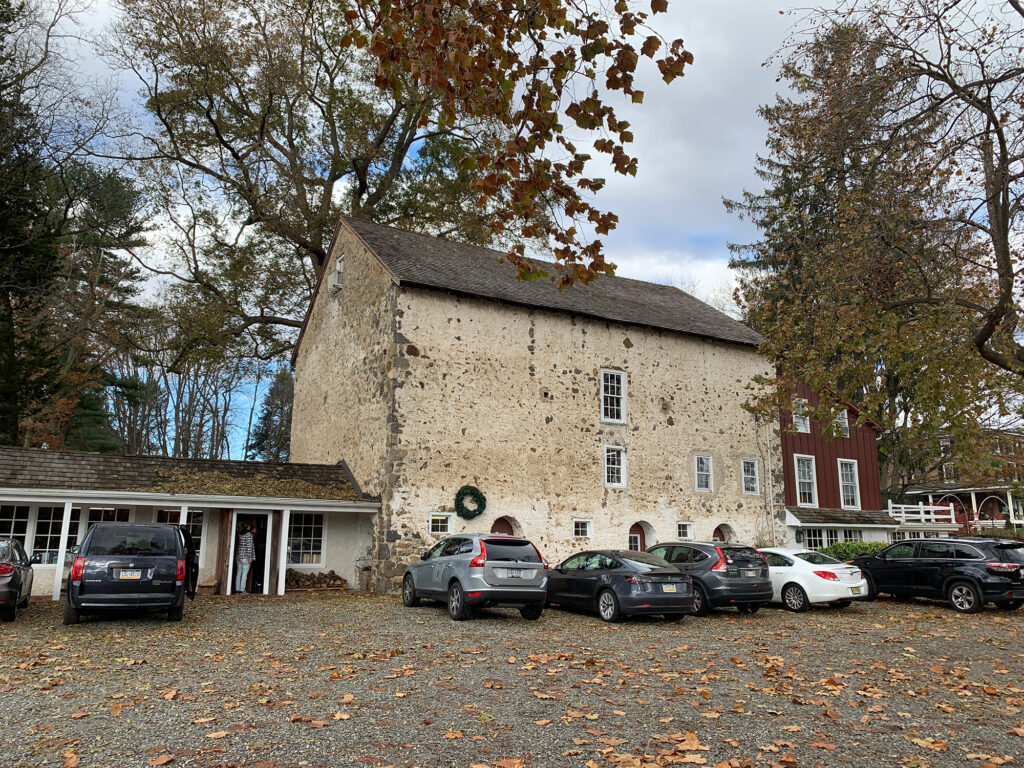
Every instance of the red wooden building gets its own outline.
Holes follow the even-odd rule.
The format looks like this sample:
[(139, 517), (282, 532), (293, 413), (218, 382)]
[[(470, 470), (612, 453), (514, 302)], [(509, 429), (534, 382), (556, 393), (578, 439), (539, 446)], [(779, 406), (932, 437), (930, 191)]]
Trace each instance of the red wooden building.
[(808, 414), (817, 408), (819, 396), (804, 385), (799, 385), (794, 410), (780, 414), (785, 498), (785, 520), (789, 539), (815, 549), (840, 541), (888, 541), (899, 524), (882, 508), (877, 447), (877, 427), (870, 421), (862, 426), (855, 425), (859, 414), (851, 404), (832, 424), (811, 418)]

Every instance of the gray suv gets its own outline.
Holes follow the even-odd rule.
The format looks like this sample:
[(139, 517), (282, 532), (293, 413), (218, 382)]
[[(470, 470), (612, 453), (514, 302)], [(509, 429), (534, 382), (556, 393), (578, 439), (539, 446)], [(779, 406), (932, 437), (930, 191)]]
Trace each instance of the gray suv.
[(711, 608), (722, 606), (734, 606), (742, 613), (753, 613), (773, 598), (773, 588), (766, 559), (760, 552), (749, 546), (723, 542), (667, 542), (648, 548), (647, 552), (666, 560), (693, 580), (694, 613), (699, 616), (707, 615)]
[(548, 564), (534, 544), (521, 537), (492, 534), (463, 534), (448, 537), (421, 555), (420, 560), (409, 566), (403, 578), (402, 593), (404, 606), (417, 606), (421, 597), (446, 601), (451, 619), (461, 621), (471, 617), (473, 607), (496, 605), (518, 606), (524, 619), (533, 620), (540, 619), (546, 601)]

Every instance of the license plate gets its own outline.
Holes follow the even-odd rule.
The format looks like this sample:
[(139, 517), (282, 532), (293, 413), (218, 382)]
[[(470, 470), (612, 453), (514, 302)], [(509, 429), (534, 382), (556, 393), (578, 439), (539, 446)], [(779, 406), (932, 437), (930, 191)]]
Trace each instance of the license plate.
[(851, 590), (851, 594), (856, 594), (854, 595), (861, 594), (862, 587), (852, 587)]
[(662, 586), (663, 592), (670, 593), (675, 593), (677, 590), (677, 586), (674, 584), (663, 584)]
[(506, 569), (506, 578), (515, 579), (519, 579), (524, 577), (524, 569)]
[(747, 578), (753, 578), (757, 576), (757, 570), (743, 570), (743, 576)]
[(141, 579), (141, 569), (121, 569), (119, 575), (120, 579), (125, 580), (125, 579), (136, 580)]

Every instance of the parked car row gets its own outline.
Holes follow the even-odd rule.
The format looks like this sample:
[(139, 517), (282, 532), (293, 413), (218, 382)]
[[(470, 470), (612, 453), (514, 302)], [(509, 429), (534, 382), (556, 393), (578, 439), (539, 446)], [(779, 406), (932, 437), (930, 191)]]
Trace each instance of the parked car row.
[(537, 547), (525, 538), (493, 534), (464, 534), (443, 539), (406, 570), (401, 588), (405, 606), (416, 606), (422, 597), (446, 602), (452, 620), (468, 619), (474, 606), (517, 605), (525, 619), (537, 620), (546, 605), (590, 610), (607, 622), (642, 614), (705, 615), (715, 607), (732, 606), (745, 613), (753, 613), (769, 602), (798, 613), (820, 603), (845, 608), (855, 599), (869, 599), (881, 593), (946, 599), (957, 612), (976, 613), (988, 602), (1012, 610), (1024, 605), (1024, 542), (989, 539), (926, 539), (901, 541), (875, 554), (843, 562), (813, 550), (798, 547), (762, 548), (719, 542), (665, 542), (641, 552), (628, 550), (591, 550), (575, 554), (551, 569)]

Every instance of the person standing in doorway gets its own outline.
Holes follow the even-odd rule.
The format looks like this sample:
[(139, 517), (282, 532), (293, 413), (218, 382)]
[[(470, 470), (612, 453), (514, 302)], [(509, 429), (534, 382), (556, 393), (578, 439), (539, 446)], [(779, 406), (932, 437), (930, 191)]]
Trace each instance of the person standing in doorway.
[(255, 557), (253, 538), (247, 523), (242, 523), (235, 551), (235, 593), (245, 593), (249, 569)]

